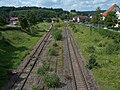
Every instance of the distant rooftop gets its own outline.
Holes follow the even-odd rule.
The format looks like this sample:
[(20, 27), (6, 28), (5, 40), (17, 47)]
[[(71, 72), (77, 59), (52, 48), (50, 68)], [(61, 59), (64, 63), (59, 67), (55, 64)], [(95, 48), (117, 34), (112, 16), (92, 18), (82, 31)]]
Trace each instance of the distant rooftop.
[(107, 16), (107, 14), (115, 8), (118, 8), (120, 12), (120, 8), (117, 4), (113, 4), (113, 5), (101, 15), (106, 16)]

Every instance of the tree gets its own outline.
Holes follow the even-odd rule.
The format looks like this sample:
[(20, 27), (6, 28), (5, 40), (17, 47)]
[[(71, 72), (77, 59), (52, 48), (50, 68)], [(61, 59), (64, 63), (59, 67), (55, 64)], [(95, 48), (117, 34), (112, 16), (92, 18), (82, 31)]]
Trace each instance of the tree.
[(101, 13), (100, 15), (101, 10), (99, 6), (96, 10), (95, 16), (94, 14), (92, 18), (92, 23), (95, 24), (99, 24), (101, 21)]
[(89, 69), (93, 69), (96, 65), (97, 66), (98, 63), (96, 61), (96, 56), (92, 54), (89, 58), (89, 60), (87, 66)]
[(29, 22), (29, 23), (31, 26), (36, 24), (37, 20), (36, 15), (35, 16), (36, 12), (35, 11), (31, 11), (33, 12), (29, 12), (27, 15), (27, 18)]
[(110, 11), (112, 12), (109, 12), (105, 18), (105, 24), (109, 27), (114, 27), (117, 23), (117, 17), (115, 12), (114, 11)]
[(25, 30), (29, 27), (28, 21), (25, 16), (19, 16), (19, 21), (22, 29)]
[(6, 24), (6, 22), (5, 18), (1, 17), (0, 18), (0, 26), (2, 26)]
[(76, 12), (76, 10), (71, 10), (71, 12)]

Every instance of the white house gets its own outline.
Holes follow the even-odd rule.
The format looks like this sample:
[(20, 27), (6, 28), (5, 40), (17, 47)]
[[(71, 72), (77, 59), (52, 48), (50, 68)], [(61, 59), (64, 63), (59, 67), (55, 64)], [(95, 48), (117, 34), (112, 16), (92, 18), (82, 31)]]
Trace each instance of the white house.
[(11, 17), (10, 20), (10, 24), (13, 25), (14, 25), (18, 24), (19, 20), (18, 22), (18, 17)]
[(117, 11), (116, 14), (119, 20), (120, 20), (120, 11)]
[[(110, 11), (115, 11), (119, 21), (120, 21), (120, 8), (117, 4), (113, 4), (110, 8), (103, 13), (102, 12), (103, 20), (104, 20), (107, 15)], [(120, 26), (118, 25), (117, 23), (116, 27)]]
[(73, 22), (78, 22), (78, 23), (82, 20), (89, 20), (91, 18), (87, 16), (76, 16), (74, 17), (73, 18)]
[(102, 14), (104, 20), (105, 18), (110, 11), (116, 11), (116, 14), (119, 14), (120, 10), (120, 8), (117, 4), (113, 4), (110, 8), (103, 13)]

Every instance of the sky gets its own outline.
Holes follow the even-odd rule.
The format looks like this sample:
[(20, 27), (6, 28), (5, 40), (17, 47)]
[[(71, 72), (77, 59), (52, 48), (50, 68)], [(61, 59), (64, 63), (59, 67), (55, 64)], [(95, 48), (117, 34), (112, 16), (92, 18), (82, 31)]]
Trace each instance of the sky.
[(107, 9), (114, 4), (116, 4), (120, 6), (120, 0), (0, 0), (0, 6), (13, 6), (17, 7), (28, 6), (36, 6), (50, 8), (63, 8), (65, 10), (74, 10), (74, 9), (78, 11), (87, 11), (96, 10), (97, 7), (99, 7), (103, 10), (106, 10)]

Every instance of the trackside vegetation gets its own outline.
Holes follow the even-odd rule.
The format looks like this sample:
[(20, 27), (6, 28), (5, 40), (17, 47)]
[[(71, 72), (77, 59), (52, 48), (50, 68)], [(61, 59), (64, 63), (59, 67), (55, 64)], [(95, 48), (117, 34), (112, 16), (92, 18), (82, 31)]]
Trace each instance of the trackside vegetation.
[[(60, 23), (55, 23), (54, 22), (53, 27), (51, 32), (52, 40), (50, 44), (50, 46), (47, 51), (48, 51), (47, 54), (46, 58), (47, 59), (43, 60), (42, 65), (40, 65), (37, 71), (37, 73), (41, 78), (42, 76), (42, 81), (44, 82), (43, 87), (47, 88), (49, 89), (54, 88), (54, 89), (59, 87), (60, 85), (60, 77), (58, 73), (57, 74), (57, 69), (61, 67), (58, 66), (63, 62), (61, 62), (62, 60), (62, 53), (61, 48), (62, 50), (61, 45), (62, 35), (62, 31), (61, 27), (63, 26), (63, 23), (59, 22)], [(59, 61), (60, 63), (58, 63)]]
[[(101, 90), (119, 90), (120, 88), (120, 33), (114, 32), (108, 30), (93, 28), (90, 30), (91, 29), (87, 26), (78, 24), (74, 24), (70, 23), (69, 25), (72, 31), (73, 36), (74, 36), (77, 43), (80, 48), (80, 49), (82, 53), (85, 58), (86, 66), (87, 64), (88, 68), (92, 70), (96, 80), (100, 89)], [(74, 32), (75, 29), (77, 29), (77, 32)]]
[(45, 32), (44, 31), (48, 29), (50, 25), (49, 23), (40, 23), (35, 26), (31, 28), (34, 32), (34, 34), (30, 35), (24, 32), (22, 32), (19, 30), (9, 30), (9, 29), (2, 31), (0, 29), (0, 86), (2, 85), (4, 81), (8, 78), (8, 75), (10, 75), (12, 70), (13, 69), (14, 69), (20, 64), (21, 60), (23, 60), (25, 56), (29, 54), (33, 47), (37, 42), (40, 38), (41, 37), (42, 37)]

